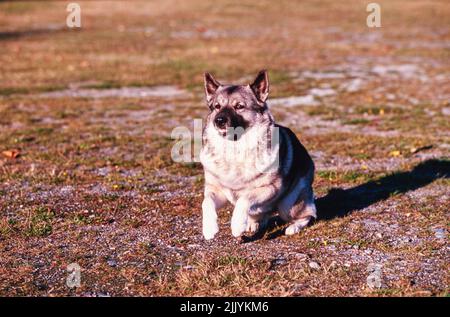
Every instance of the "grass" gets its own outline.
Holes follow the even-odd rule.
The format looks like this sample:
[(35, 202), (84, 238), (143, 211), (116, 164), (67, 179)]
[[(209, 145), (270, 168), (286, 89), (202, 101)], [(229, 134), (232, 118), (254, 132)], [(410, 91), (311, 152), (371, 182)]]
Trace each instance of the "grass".
[(50, 92), (64, 89), (67, 87), (60, 85), (56, 85), (52, 86), (42, 86), (30, 88), (28, 87), (0, 87), (0, 96), (6, 96), (6, 97), (17, 94), (32, 94)]
[(357, 125), (365, 125), (369, 123), (370, 121), (366, 119), (361, 118), (358, 118), (350, 120), (344, 122), (344, 124)]
[(26, 228), (25, 234), (30, 237), (44, 237), (50, 235), (52, 232), (52, 221), (54, 217), (54, 212), (46, 207), (39, 207), (31, 213), (30, 218), (26, 221), (28, 222)]
[(366, 182), (371, 180), (373, 176), (367, 173), (363, 173), (355, 171), (340, 172), (336, 171), (329, 171), (321, 170), (316, 173), (317, 176), (328, 181), (341, 184), (342, 183), (359, 183)]

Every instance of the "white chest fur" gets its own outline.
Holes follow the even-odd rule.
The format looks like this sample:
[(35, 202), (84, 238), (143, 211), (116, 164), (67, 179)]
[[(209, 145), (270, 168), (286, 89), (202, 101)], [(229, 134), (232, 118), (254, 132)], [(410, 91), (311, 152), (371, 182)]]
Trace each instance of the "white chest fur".
[(208, 144), (202, 148), (200, 159), (205, 169), (207, 178), (209, 173), (211, 178), (215, 178), (221, 185), (233, 190), (240, 189), (252, 182), (256, 181), (260, 177), (275, 172), (277, 168), (279, 148), (278, 142), (267, 143), (273, 140), (268, 132), (268, 126), (254, 127), (249, 129), (236, 141), (230, 140), (220, 135), (216, 129), (210, 125), (205, 131)]

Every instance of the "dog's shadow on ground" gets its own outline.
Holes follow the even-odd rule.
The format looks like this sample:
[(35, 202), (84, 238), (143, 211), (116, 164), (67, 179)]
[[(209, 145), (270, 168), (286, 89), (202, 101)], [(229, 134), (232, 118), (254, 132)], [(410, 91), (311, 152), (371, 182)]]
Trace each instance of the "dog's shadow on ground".
[[(425, 186), (439, 178), (450, 178), (450, 160), (445, 160), (431, 159), (421, 163), (409, 171), (393, 173), (376, 180), (372, 181), (347, 189), (333, 188), (324, 196), (315, 200), (318, 217), (317, 221), (326, 221), (345, 216), (353, 212), (361, 210), (392, 196), (414, 190)], [(265, 230), (250, 237), (245, 237), (243, 242), (248, 242), (258, 240), (266, 237), (267, 240), (273, 239), (284, 234), (284, 228), (275, 229), (279, 227), (283, 224), (282, 220), (277, 216), (272, 218)]]

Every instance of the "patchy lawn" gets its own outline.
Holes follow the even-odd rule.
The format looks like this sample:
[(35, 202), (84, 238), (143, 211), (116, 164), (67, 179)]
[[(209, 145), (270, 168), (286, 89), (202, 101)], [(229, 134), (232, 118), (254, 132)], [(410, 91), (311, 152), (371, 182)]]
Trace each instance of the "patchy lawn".
[[(382, 1), (382, 28), (372, 30), (366, 26), (366, 2), (306, 1), (300, 5), (292, 1), (235, 2), (223, 0), (217, 1), (112, 2), (79, 1), (82, 9), (82, 29), (72, 31), (65, 26), (66, 13), (65, 2), (0, 2), (0, 257), (0, 295), (79, 296), (196, 295), (329, 296), (448, 296), (450, 278), (448, 245), (450, 176), (450, 54), (449, 5), (444, 1)], [(201, 232), (202, 169), (198, 163), (181, 164), (171, 161), (171, 131), (180, 125), (193, 129), (193, 119), (205, 117), (207, 110), (203, 100), (202, 73), (208, 70), (224, 81), (249, 82), (260, 68), (270, 69), (271, 95), (269, 102), (276, 120), (294, 130), (313, 156), (317, 169), (314, 186), (320, 219), (297, 235), (283, 236), (284, 225), (275, 217), (266, 233), (237, 240), (230, 233), (230, 206), (220, 213), (220, 232), (214, 241), (204, 241)], [(67, 288), (67, 266), (76, 262), (81, 268), (81, 287)]]

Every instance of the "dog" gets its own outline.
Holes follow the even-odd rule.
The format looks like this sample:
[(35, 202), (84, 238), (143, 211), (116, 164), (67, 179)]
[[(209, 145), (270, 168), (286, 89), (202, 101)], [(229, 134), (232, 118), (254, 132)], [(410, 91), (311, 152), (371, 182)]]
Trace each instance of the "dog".
[(271, 215), (277, 212), (281, 219), (289, 224), (285, 231), (286, 236), (296, 234), (317, 216), (312, 185), (314, 178), (314, 164), (308, 152), (289, 128), (276, 124), (267, 104), (269, 93), (269, 82), (267, 70), (261, 70), (251, 85), (224, 85), (219, 82), (209, 73), (204, 73), (204, 85), (206, 100), (209, 111), (202, 133), (202, 148), (200, 152), (200, 161), (203, 166), (205, 179), (204, 196), (202, 204), (202, 228), (204, 239), (211, 240), (218, 233), (217, 212), (225, 203), (229, 202), (234, 205), (231, 221), (231, 229), (233, 237), (238, 237), (247, 232), (253, 234), (265, 228)]

